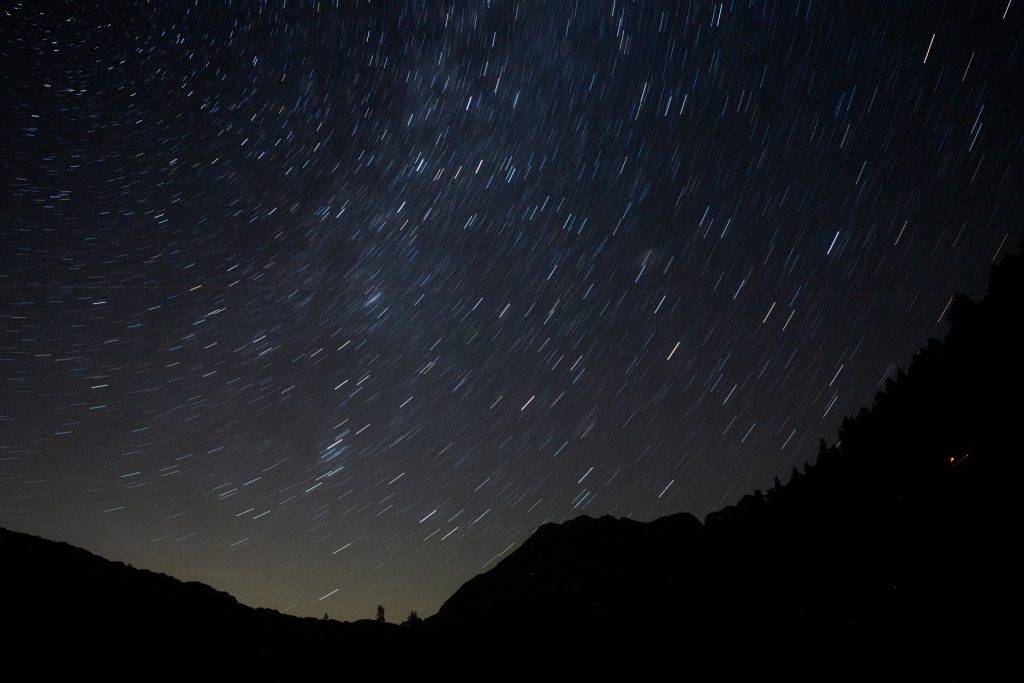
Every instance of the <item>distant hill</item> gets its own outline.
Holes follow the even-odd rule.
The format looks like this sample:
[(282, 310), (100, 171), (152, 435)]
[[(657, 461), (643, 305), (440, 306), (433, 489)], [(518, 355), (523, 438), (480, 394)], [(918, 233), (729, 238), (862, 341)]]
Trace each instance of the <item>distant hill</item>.
[(817, 460), (765, 492), (758, 491), (701, 522), (683, 513), (644, 523), (625, 519), (581, 517), (561, 524), (546, 524), (492, 569), (466, 582), (431, 618), (417, 628), (294, 618), (270, 610), (246, 608), (225, 592), (103, 559), (68, 545), (0, 529), (0, 582), (5, 623), (16, 625), (16, 641), (59, 645), (84, 642), (124, 650), (139, 646), (189, 652), (201, 647), (241, 647), (251, 658), (292, 651), (363, 655), (391, 648), (437, 645), (446, 653), (464, 637), (592, 642), (591, 635), (697, 637), (735, 644), (782, 637), (797, 645), (811, 638), (845, 638), (867, 634), (903, 641), (912, 635), (954, 648), (998, 629), (1000, 622), (1017, 616), (1016, 495), (1019, 486), (1024, 344), (1021, 256), (1009, 254), (993, 271), (989, 294), (977, 302), (958, 296), (951, 306), (951, 330), (944, 341), (931, 340), (877, 395), (873, 405), (843, 423), (836, 445), (822, 442)]
[(452, 628), (534, 624), (536, 628), (552, 627), (567, 630), (598, 625), (608, 628), (656, 616), (683, 598), (683, 594), (702, 583), (707, 561), (703, 556), (706, 539), (705, 529), (694, 516), (680, 513), (645, 524), (628, 519), (580, 517), (561, 524), (545, 524), (495, 568), (464, 583), (429, 622)]
[(5, 638), (5, 643), (43, 647), (76, 645), (129, 653), (134, 649), (197, 652), (216, 647), (222, 651), (241, 645), (248, 652), (266, 645), (282, 651), (330, 646), (336, 654), (369, 646), (390, 645), (403, 637), (398, 626), (367, 621), (348, 623), (290, 616), (268, 609), (256, 609), (240, 604), (233, 596), (197, 582), (182, 582), (170, 576), (135, 568), (120, 562), (112, 562), (76, 547), (0, 528), (0, 598), (5, 626), (17, 625)]

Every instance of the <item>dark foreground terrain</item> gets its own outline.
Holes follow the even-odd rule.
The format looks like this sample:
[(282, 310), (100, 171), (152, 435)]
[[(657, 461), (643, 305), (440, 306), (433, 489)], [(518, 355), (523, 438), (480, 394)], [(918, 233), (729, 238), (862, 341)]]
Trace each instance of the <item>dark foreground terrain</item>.
[(835, 446), (822, 442), (816, 463), (787, 474), (788, 481), (744, 497), (738, 504), (709, 515), (703, 523), (684, 513), (645, 523), (622, 519), (581, 517), (561, 525), (545, 525), (494, 569), (467, 582), (442, 606), (434, 621), (453, 627), (546, 624), (554, 617), (560, 626), (600, 631), (623, 627), (698, 635), (714, 632), (755, 639), (783, 632), (800, 636), (843, 638), (861, 634), (935, 638), (938, 642), (961, 643), (1017, 614), (1016, 584), (1016, 492), (1021, 484), (1017, 427), (1023, 416), (1021, 395), (1024, 340), (1021, 257), (1013, 255), (994, 270), (989, 293), (980, 303), (957, 297), (951, 308), (952, 329), (944, 341), (931, 340), (878, 394), (872, 406), (845, 420)]
[(872, 638), (891, 643), (930, 642), (936, 651), (998, 646), (1003, 627), (1017, 616), (1016, 499), (1019, 477), (1022, 364), (1022, 271), (1020, 255), (1009, 255), (994, 269), (988, 296), (978, 302), (958, 297), (951, 307), (951, 331), (944, 341), (931, 340), (879, 393), (872, 406), (845, 421), (834, 446), (823, 443), (815, 463), (788, 474), (769, 491), (757, 491), (702, 522), (684, 513), (644, 523), (623, 519), (585, 517), (543, 527), (493, 569), (467, 582), (430, 618), (417, 626), (301, 619), (242, 605), (225, 592), (101, 559), (81, 549), (0, 529), (0, 580), (8, 656), (22, 648), (57, 650), (80, 644), (99, 654), (150, 651), (188, 653), (211, 647), (257, 661), (296, 652), (348, 657), (419, 649), (436, 653), (473, 640), (498, 644), (527, 641), (565, 646), (607, 637), (620, 643), (672, 640), (682, 647), (705, 641), (733, 647), (746, 643), (786, 641), (795, 649), (810, 641)]

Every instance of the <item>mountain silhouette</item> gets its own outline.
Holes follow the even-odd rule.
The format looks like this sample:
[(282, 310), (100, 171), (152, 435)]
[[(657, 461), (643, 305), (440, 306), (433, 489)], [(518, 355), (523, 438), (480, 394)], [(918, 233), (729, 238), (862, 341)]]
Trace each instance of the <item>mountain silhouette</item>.
[(795, 639), (868, 635), (946, 639), (976, 638), (1015, 611), (1009, 588), (1016, 563), (1010, 539), (1015, 538), (1013, 498), (1020, 476), (1017, 424), (1021, 419), (1022, 359), (1024, 352), (1021, 257), (1013, 253), (993, 269), (988, 295), (976, 302), (960, 295), (951, 303), (950, 330), (944, 341), (931, 340), (915, 355), (908, 369), (887, 380), (871, 407), (844, 421), (834, 446), (822, 442), (816, 462), (790, 474), (787, 483), (748, 495), (735, 505), (709, 515), (703, 524), (688, 514), (674, 515), (648, 523), (606, 517), (545, 525), (493, 569), (466, 582), (431, 619), (438, 626), (470, 632), (491, 628), (535, 634), (667, 633), (688, 634), (729, 633), (731, 638), (757, 638), (782, 632)]
[(0, 529), (0, 578), (5, 616), (25, 643), (116, 642), (118, 647), (163, 644), (177, 648), (237, 642), (247, 648), (365, 653), (385, 648), (454, 642), (456, 638), (509, 636), (536, 641), (554, 636), (567, 641), (601, 635), (654, 636), (717, 638), (736, 643), (783, 637), (795, 642), (872, 635), (898, 642), (913, 637), (962, 648), (966, 642), (998, 638), (1000, 622), (1016, 616), (1016, 490), (1020, 486), (1019, 439), (1024, 331), (1021, 324), (1022, 258), (1011, 253), (993, 269), (988, 295), (977, 302), (958, 295), (950, 307), (950, 330), (943, 341), (931, 340), (878, 393), (872, 406), (844, 421), (835, 444), (822, 443), (815, 462), (701, 521), (684, 513), (644, 523), (627, 519), (581, 517), (559, 524), (546, 524), (490, 570), (466, 582), (429, 619), (407, 628), (367, 621), (348, 623), (295, 617), (242, 605), (225, 592), (103, 559), (75, 547)]
[(246, 607), (229, 594), (197, 582), (183, 582), (170, 576), (107, 560), (78, 547), (0, 528), (0, 581), (5, 624), (17, 626), (7, 637), (7, 642), (37, 650), (71, 646), (128, 653), (166, 649), (190, 653), (243, 647), (247, 653), (265, 646), (282, 653), (328, 646), (337, 654), (392, 646), (405, 636), (397, 625), (364, 620), (351, 623), (291, 616), (270, 609)]

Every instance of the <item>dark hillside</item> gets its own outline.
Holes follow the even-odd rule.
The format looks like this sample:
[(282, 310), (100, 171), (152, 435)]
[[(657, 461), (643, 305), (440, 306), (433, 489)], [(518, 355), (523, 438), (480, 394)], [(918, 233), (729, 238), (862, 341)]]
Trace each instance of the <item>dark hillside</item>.
[(664, 632), (697, 632), (826, 634), (873, 633), (961, 633), (993, 625), (993, 614), (1011, 615), (1010, 586), (1013, 487), (1019, 479), (1016, 423), (1020, 420), (1024, 332), (1021, 323), (1022, 257), (1010, 254), (993, 271), (989, 294), (978, 303), (959, 296), (951, 307), (951, 330), (944, 341), (930, 340), (907, 368), (888, 380), (872, 406), (844, 422), (836, 445), (822, 444), (817, 461), (770, 490), (746, 496), (738, 504), (708, 516), (703, 526), (684, 514), (646, 524), (606, 518), (547, 525), (492, 570), (468, 582), (443, 605), (435, 621), (450, 626), (490, 624), (495, 627), (605, 630), (648, 628)]
[(844, 422), (835, 445), (822, 444), (816, 461), (766, 492), (758, 491), (704, 521), (683, 513), (644, 523), (624, 519), (584, 517), (543, 527), (491, 570), (468, 581), (424, 624), (402, 626), (301, 619), (242, 605), (224, 592), (107, 560), (65, 544), (0, 529), (0, 577), (6, 623), (16, 625), (14, 642), (39, 647), (76, 644), (109, 650), (233, 647), (257, 656), (328, 649), (334, 654), (362, 656), (394, 647), (447, 647), (468, 636), (498, 639), (507, 636), (561, 644), (596, 635), (694, 637), (728, 643), (867, 635), (902, 640), (921, 637), (963, 644), (966, 639), (985, 636), (1016, 614), (1015, 491), (1020, 478), (1017, 424), (1021, 418), (1022, 357), (1021, 256), (1011, 254), (994, 269), (989, 294), (978, 302), (958, 297), (951, 308), (951, 330), (944, 341), (932, 340), (879, 392), (872, 406)]
[(370, 622), (346, 623), (288, 616), (272, 610), (247, 607), (228, 594), (196, 582), (182, 582), (170, 576), (112, 562), (75, 547), (0, 528), (0, 583), (3, 587), (3, 618), (11, 631), (5, 643), (34, 648), (81, 646), (103, 652), (143, 650), (203, 651), (207, 649), (241, 647), (248, 651), (269, 645), (280, 651), (331, 645), (343, 652), (351, 648), (390, 644), (403, 636), (397, 626)]

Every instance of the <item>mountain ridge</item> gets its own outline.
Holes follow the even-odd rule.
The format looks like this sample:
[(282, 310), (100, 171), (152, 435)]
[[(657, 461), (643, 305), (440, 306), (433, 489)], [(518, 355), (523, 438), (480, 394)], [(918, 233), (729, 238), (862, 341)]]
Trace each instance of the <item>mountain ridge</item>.
[(363, 653), (394, 645), (423, 646), (451, 637), (509, 636), (535, 640), (555, 634), (581, 641), (598, 634), (695, 636), (727, 633), (743, 642), (784, 634), (793, 639), (871, 633), (899, 640), (909, 633), (932, 638), (979, 636), (997, 627), (990, 613), (1011, 617), (1015, 610), (1009, 580), (1018, 564), (1012, 557), (1014, 483), (1021, 475), (1012, 427), (1019, 418), (1024, 332), (1019, 324), (1022, 282), (1021, 256), (1009, 253), (993, 270), (989, 292), (980, 302), (957, 296), (950, 307), (951, 328), (943, 341), (929, 340), (906, 369), (887, 380), (870, 407), (843, 421), (836, 444), (821, 443), (817, 459), (764, 492), (757, 491), (701, 520), (684, 512), (645, 522), (605, 515), (545, 524), (492, 568), (468, 580), (427, 621), (410, 627), (301, 618), (245, 606), (228, 594), (208, 586), (106, 560), (80, 548), (0, 529), (2, 579), (8, 615), (22, 623), (30, 637), (57, 638), (108, 633), (132, 641), (201, 642), (212, 639), (290, 647), (339, 646)]
[[(454, 628), (559, 629), (563, 619), (548, 620), (550, 614), (580, 615), (583, 629), (596, 633), (623, 624), (640, 624), (652, 631), (742, 630), (751, 636), (779, 628), (804, 635), (913, 632), (938, 634), (962, 631), (964, 623), (991, 627), (985, 612), (1007, 599), (1011, 565), (1005, 539), (1011, 538), (1012, 484), (1021, 474), (1011, 427), (1019, 420), (1024, 338), (1018, 320), (1024, 286), (1020, 254), (1008, 254), (993, 268), (988, 294), (978, 302), (958, 295), (950, 305), (950, 330), (943, 340), (931, 339), (916, 353), (908, 368), (887, 379), (871, 405), (843, 421), (836, 444), (821, 443), (817, 459), (767, 490), (746, 495), (735, 504), (683, 524), (676, 515), (637, 525), (635, 537), (646, 537), (639, 552), (636, 538), (606, 549), (605, 566), (596, 572), (587, 553), (565, 553), (599, 525), (609, 540), (624, 526), (605, 518), (544, 528), (486, 573), (469, 580), (444, 603), (433, 620)], [(653, 603), (643, 599), (648, 586), (658, 587)], [(594, 610), (590, 595), (601, 595), (602, 609)], [(561, 558), (553, 571), (544, 556)]]

